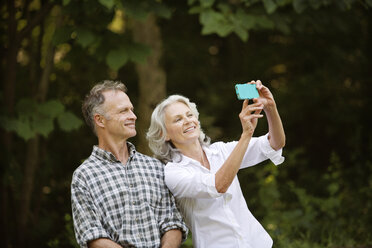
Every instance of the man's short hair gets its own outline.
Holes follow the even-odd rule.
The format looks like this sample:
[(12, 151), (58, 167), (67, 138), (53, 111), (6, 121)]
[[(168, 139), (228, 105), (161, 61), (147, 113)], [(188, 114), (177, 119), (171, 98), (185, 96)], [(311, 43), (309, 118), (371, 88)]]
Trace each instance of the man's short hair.
[(105, 115), (106, 114), (103, 108), (103, 103), (105, 102), (105, 98), (103, 92), (111, 90), (117, 91), (121, 91), (125, 93), (127, 92), (127, 88), (122, 82), (118, 81), (104, 80), (94, 86), (91, 90), (89, 94), (87, 94), (82, 104), (82, 111), (85, 121), (95, 134), (96, 134), (95, 124), (94, 117), (95, 114)]

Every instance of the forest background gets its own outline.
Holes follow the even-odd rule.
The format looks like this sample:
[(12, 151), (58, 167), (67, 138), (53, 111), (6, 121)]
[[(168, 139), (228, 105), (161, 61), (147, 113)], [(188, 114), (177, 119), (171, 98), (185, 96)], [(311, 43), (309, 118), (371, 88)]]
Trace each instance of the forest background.
[[(284, 150), (285, 162), (277, 167), (268, 162), (240, 171), (238, 175), (247, 202), (252, 212), (272, 236), (276, 247), (372, 247), (372, 117), (372, 0), (203, 0), (176, 1), (164, 0), (7, 0), (0, 3), (1, 19), (1, 110), (0, 115), (1, 137), (1, 247), (77, 247), (72, 227), (70, 197), (70, 185), (72, 173), (89, 154), (97, 139), (84, 123), (80, 108), (82, 100), (94, 84), (105, 79), (120, 80), (126, 84), (137, 115), (137, 136), (131, 140), (141, 152), (151, 155), (144, 137), (152, 110), (159, 101), (169, 94), (178, 93), (188, 97), (198, 105), (203, 130), (215, 141), (229, 141), (238, 139), (241, 129), (238, 115), (242, 102), (236, 99), (234, 84), (260, 79), (273, 92), (285, 127), (287, 142)], [(260, 121), (255, 136), (267, 133), (266, 121)], [(189, 238), (183, 247), (193, 247)]]

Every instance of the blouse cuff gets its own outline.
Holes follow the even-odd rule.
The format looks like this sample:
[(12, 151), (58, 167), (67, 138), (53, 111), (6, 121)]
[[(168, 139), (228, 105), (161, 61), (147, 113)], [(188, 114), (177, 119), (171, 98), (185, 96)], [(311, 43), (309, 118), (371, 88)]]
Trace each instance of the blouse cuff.
[(265, 156), (271, 160), (275, 165), (278, 165), (284, 162), (285, 159), (282, 155), (282, 149), (280, 149), (276, 151), (272, 148), (268, 139), (268, 134), (269, 136), (268, 132), (265, 136), (264, 134), (261, 144), (261, 150)]

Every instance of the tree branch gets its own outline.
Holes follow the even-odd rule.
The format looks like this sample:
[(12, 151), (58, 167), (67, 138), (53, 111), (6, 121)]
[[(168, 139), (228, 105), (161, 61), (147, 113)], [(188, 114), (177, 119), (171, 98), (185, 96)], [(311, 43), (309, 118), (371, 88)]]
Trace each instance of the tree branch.
[(20, 31), (17, 38), (18, 38), (17, 41), (20, 41), (28, 35), (33, 29), (34, 28), (41, 23), (45, 16), (47, 15), (54, 5), (54, 3), (49, 2), (41, 8), (33, 18), (32, 20), (28, 22), (27, 26)]

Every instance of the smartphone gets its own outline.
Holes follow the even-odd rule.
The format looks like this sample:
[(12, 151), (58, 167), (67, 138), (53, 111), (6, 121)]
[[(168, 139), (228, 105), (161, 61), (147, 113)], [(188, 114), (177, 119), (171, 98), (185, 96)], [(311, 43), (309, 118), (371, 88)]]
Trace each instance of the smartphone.
[(256, 87), (256, 84), (236, 84), (235, 87), (236, 93), (239, 100), (249, 99), (258, 98), (259, 96), (259, 94)]

